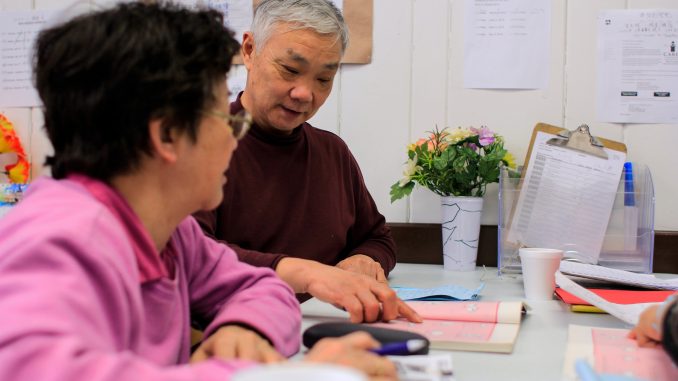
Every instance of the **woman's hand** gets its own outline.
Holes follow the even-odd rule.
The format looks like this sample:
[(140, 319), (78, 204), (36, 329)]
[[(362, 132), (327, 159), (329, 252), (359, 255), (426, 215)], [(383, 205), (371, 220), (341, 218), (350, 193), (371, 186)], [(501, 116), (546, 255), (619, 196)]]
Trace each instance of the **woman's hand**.
[(395, 365), (386, 357), (382, 357), (368, 351), (368, 349), (377, 348), (380, 344), (368, 334), (364, 332), (355, 332), (339, 338), (326, 338), (317, 342), (309, 352), (304, 360), (310, 362), (330, 363), (354, 368), (368, 375), (371, 381), (388, 381), (397, 380), (397, 374)]
[(659, 308), (659, 304), (646, 308), (641, 314), (637, 325), (629, 332), (628, 337), (637, 340), (639, 346), (644, 347), (654, 347), (658, 346), (661, 340), (661, 336), (659, 327), (660, 321), (658, 321), (657, 310)]
[(213, 357), (228, 360), (238, 359), (243, 360), (248, 360), (261, 363), (273, 363), (285, 360), (268, 341), (256, 332), (241, 326), (235, 325), (225, 325), (217, 330), (200, 345), (191, 357), (190, 362), (192, 363), (206, 360)]

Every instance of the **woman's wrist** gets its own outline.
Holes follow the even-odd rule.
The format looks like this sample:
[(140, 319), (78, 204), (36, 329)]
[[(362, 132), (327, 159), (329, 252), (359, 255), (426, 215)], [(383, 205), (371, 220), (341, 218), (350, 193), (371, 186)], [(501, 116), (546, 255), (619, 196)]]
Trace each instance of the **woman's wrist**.
[(660, 304), (656, 311), (655, 318), (655, 322), (653, 326), (661, 336), (663, 328), (663, 322), (668, 312), (678, 301), (678, 293), (675, 293), (667, 298), (665, 301)]

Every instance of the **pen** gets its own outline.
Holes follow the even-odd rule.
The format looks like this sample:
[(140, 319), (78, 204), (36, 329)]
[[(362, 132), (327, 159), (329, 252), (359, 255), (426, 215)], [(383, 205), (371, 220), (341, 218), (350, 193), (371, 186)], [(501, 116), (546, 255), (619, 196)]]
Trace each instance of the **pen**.
[(624, 206), (635, 206), (634, 189), (633, 171), (633, 167), (631, 162), (626, 162), (624, 165)]
[(379, 348), (369, 350), (375, 354), (382, 355), (409, 355), (413, 354), (427, 346), (427, 341), (419, 339), (414, 339), (410, 340), (397, 342), (385, 343)]
[(637, 247), (638, 223), (639, 211), (635, 204), (634, 178), (633, 171), (633, 166), (631, 162), (626, 162), (624, 165), (624, 250), (629, 251), (635, 251)]

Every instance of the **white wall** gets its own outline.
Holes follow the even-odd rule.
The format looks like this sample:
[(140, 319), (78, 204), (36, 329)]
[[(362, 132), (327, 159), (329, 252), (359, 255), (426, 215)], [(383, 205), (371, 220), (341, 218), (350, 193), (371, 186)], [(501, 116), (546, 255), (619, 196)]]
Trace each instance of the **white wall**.
[[(504, 136), (509, 149), (522, 163), (533, 126), (540, 121), (572, 129), (586, 122), (596, 135), (626, 142), (629, 160), (646, 163), (653, 173), (656, 196), (655, 229), (678, 231), (678, 202), (672, 199), (678, 195), (678, 179), (672, 160), (678, 146), (678, 125), (623, 125), (596, 122), (595, 108), (596, 80), (596, 18), (600, 9), (651, 8), (678, 8), (677, 0), (553, 0), (549, 85), (543, 90), (502, 91), (463, 89), (463, 0), (374, 0), (374, 46), (372, 63), (368, 65), (343, 65), (338, 75), (332, 95), (311, 122), (316, 126), (339, 133), (347, 142), (360, 164), (370, 191), (389, 222), (439, 222), (439, 200), (430, 192), (418, 188), (409, 200), (401, 200), (391, 205), (389, 198), (390, 185), (401, 177), (401, 164), (406, 160), (405, 146), (436, 126), (472, 126), (486, 125)], [(37, 110), (1, 109), (17, 126), (34, 163), (33, 177), (45, 172), (40, 166), (50, 146), (41, 130), (41, 116)], [(72, 0), (0, 0), (0, 10), (60, 7), (69, 4)], [(485, 200), (484, 224), (497, 224), (497, 186), (489, 187)]]

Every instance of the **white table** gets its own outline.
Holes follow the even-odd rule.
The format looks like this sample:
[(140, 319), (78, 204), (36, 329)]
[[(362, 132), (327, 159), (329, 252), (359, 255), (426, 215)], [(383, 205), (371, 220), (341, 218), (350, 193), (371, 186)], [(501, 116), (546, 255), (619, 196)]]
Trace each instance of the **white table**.
[[(523, 319), (517, 341), (512, 354), (497, 354), (493, 353), (452, 351), (453, 357), (455, 377), (457, 381), (490, 380), (537, 380), (541, 381), (562, 379), (562, 369), (567, 340), (568, 324), (574, 324), (613, 328), (631, 328), (621, 321), (608, 314), (574, 313), (563, 303), (556, 299), (550, 301), (527, 303), (532, 308)], [(445, 272), (441, 265), (403, 264), (399, 263), (389, 277), (392, 286), (431, 287), (447, 284), (455, 284), (469, 288), (475, 289), (481, 281), (485, 283), (480, 300), (489, 301), (499, 300), (506, 301), (524, 300), (521, 275), (508, 275), (498, 276), (496, 268), (478, 269), (473, 272)], [(303, 330), (316, 323), (333, 320), (339, 317), (349, 317), (346, 313), (329, 305), (313, 299), (302, 304), (303, 321), (302, 326)]]

